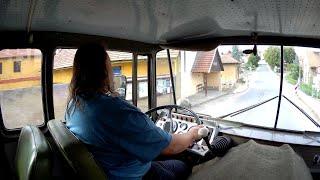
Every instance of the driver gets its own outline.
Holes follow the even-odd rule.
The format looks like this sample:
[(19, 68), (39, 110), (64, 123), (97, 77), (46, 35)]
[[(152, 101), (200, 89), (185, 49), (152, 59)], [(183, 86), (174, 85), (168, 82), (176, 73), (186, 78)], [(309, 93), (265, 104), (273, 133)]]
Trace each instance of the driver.
[(66, 121), (67, 126), (81, 141), (85, 143), (95, 159), (105, 171), (109, 179), (186, 179), (191, 172), (191, 167), (181, 161), (177, 160), (153, 161), (158, 155), (170, 155), (177, 154), (187, 149), (198, 137), (198, 130), (201, 126), (196, 126), (184, 134), (169, 134), (158, 127), (142, 112), (136, 107), (118, 97), (113, 88), (113, 74), (110, 59), (103, 46), (96, 44), (88, 44), (80, 47), (77, 51), (75, 55), (73, 67), (73, 76), (70, 85), (68, 103), (66, 111)]

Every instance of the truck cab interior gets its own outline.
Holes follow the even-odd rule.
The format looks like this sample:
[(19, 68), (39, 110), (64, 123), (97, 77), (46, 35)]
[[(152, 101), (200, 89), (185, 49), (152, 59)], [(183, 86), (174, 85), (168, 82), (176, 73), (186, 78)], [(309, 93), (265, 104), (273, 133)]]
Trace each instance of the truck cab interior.
[[(64, 113), (65, 107), (55, 105), (61, 100), (56, 97), (67, 97), (67, 86), (58, 85), (63, 83), (68, 84), (70, 78), (67, 74), (71, 72), (74, 53), (79, 46), (88, 43), (97, 43), (105, 45), (114, 67), (115, 81), (120, 96), (139, 108), (149, 116), (157, 126), (170, 133), (184, 133), (193, 126), (202, 124), (207, 127), (206, 138), (197, 142), (179, 156), (179, 158), (191, 158), (199, 164), (206, 162), (212, 157), (207, 155), (220, 149), (211, 145), (217, 136), (225, 136), (230, 138), (235, 146), (254, 140), (261, 144), (277, 147), (287, 143), (308, 167), (300, 171), (310, 173), (313, 179), (320, 179), (320, 139), (319, 121), (295, 104), (290, 102), (314, 127), (312, 130), (288, 129), (277, 127), (282, 102), (292, 100), (283, 95), (285, 78), (284, 74), (285, 68), (284, 47), (295, 47), (320, 48), (320, 2), (316, 0), (289, 0), (285, 1), (273, 0), (268, 1), (258, 0), (202, 0), (197, 2), (190, 0), (162, 1), (158, 0), (124, 1), (109, 0), (105, 1), (50, 0), (9, 0), (0, 2), (0, 140), (0, 179), (67, 179), (71, 178), (90, 179), (108, 179), (106, 175), (87, 148), (65, 125)], [(178, 102), (179, 90), (189, 90), (177, 84), (178, 78), (173, 72), (187, 71), (184, 69), (176, 70), (180, 60), (187, 64), (186, 52), (212, 52), (219, 46), (243, 45), (247, 48), (242, 53), (257, 55), (261, 46), (280, 46), (279, 67), (274, 68), (279, 80), (275, 83), (277, 88), (275, 96), (247, 107), (241, 107), (225, 115), (212, 116), (190, 108)], [(270, 102), (274, 100), (271, 127), (226, 120)], [(162, 68), (158, 60), (164, 58), (167, 75), (161, 74)], [(170, 94), (170, 101), (163, 102), (159, 96)], [(198, 89), (204, 89), (201, 84), (193, 86)], [(141, 72), (145, 73), (143, 77), (139, 77)], [(24, 59), (28, 59), (29, 64), (25, 63)]]

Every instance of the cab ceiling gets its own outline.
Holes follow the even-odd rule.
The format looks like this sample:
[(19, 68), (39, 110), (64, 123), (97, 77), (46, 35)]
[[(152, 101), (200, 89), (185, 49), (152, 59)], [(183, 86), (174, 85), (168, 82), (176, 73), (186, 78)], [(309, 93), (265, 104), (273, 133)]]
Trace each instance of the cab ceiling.
[(284, 37), (307, 38), (315, 40), (320, 40), (320, 0), (314, 0), (197, 0), (105, 0), (28, 0), (0, 0), (0, 31), (42, 31), (63, 32), (94, 35), (131, 40), (151, 44), (157, 44), (168, 45), (180, 42), (186, 42), (196, 40), (222, 38), (229, 37), (250, 37), (252, 32), (257, 32), (260, 37)]

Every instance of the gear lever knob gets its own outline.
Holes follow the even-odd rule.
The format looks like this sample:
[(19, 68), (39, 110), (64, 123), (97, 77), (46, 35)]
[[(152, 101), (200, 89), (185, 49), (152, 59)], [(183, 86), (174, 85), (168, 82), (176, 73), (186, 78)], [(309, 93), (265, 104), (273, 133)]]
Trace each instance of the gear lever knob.
[(209, 132), (209, 129), (205, 127), (203, 127), (199, 129), (198, 132), (198, 139), (200, 139), (208, 136)]

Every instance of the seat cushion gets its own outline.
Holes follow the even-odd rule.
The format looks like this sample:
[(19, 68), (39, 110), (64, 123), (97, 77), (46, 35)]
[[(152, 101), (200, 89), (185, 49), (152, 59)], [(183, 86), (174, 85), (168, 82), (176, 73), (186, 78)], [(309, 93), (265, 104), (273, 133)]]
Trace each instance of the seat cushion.
[(52, 164), (51, 157), (51, 150), (49, 145), (45, 137), (41, 131), (37, 127), (33, 126), (25, 126), (21, 131), (18, 143), (15, 163), (16, 167), (16, 171), (18, 179), (23, 180), (33, 179), (37, 180), (44, 179), (51, 179), (51, 168)]
[(94, 159), (92, 154), (88, 150), (84, 143), (81, 142), (65, 125), (65, 124), (60, 121), (56, 120), (52, 120), (48, 122), (48, 128), (60, 152), (65, 159), (78, 177), (82, 179), (96, 179), (94, 180), (106, 179), (106, 176), (104, 172), (98, 165)]

